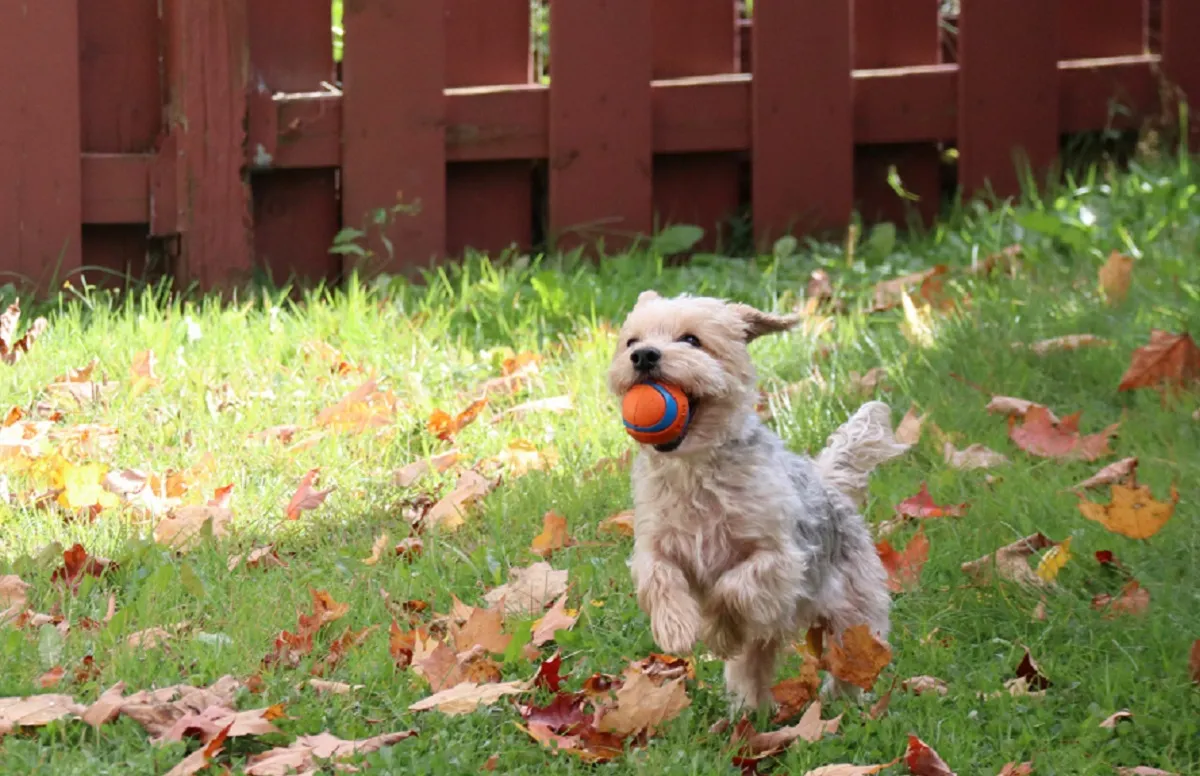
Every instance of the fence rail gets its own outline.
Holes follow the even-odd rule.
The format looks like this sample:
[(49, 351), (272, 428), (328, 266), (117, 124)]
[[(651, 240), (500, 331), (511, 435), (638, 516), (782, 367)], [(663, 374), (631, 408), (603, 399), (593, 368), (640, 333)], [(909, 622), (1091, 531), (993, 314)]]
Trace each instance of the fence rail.
[[(1053, 164), (1063, 135), (1103, 129), (1132, 129), (1200, 90), (1200, 4), (1192, 0), (965, 0), (956, 19), (939, 18), (939, 0), (756, 0), (753, 21), (741, 19), (733, 0), (617, 0), (550, 3), (550, 80), (532, 82), (529, 0), (345, 0), (345, 61), (334, 67), (327, 0), (17, 0), (0, 6), (0, 133), (0, 273), (47, 288), (91, 267), (119, 275), (165, 271), (184, 284), (224, 288), (264, 269), (276, 278), (335, 279), (343, 260), (327, 250), (337, 232), (400, 200), (421, 206), (371, 235), (377, 268), (403, 271), (472, 248), (494, 251), (550, 239), (563, 248), (602, 236), (611, 248), (668, 221), (700, 224), (713, 242), (730, 216), (748, 205), (756, 238), (842, 228), (856, 209), (867, 219), (933, 218), (947, 189), (943, 148), (958, 148), (954, 185), (971, 194), (986, 185), (1003, 196), (1019, 189), (1014, 154), (1042, 170)], [(891, 170), (919, 200), (908, 202), (888, 183)]]

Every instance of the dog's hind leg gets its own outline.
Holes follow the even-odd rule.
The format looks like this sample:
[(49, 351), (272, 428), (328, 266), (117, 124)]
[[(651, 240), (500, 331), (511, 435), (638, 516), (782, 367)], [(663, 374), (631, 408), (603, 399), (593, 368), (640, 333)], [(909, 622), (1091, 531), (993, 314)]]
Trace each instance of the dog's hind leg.
[(774, 640), (750, 642), (738, 656), (726, 662), (724, 670), (726, 688), (731, 696), (732, 703), (735, 708), (755, 709), (772, 704), (771, 686), (773, 681), (780, 642)]

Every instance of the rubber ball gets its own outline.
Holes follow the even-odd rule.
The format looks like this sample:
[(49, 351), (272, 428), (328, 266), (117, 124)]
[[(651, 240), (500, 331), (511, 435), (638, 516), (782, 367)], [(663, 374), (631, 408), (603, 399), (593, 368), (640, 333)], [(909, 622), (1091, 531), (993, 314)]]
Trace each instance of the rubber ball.
[(625, 395), (622, 402), (622, 415), (627, 433), (637, 441), (645, 444), (660, 445), (669, 444), (679, 439), (686, 430), (689, 419), (689, 404), (687, 396), (678, 386), (658, 383), (640, 383), (633, 386)]

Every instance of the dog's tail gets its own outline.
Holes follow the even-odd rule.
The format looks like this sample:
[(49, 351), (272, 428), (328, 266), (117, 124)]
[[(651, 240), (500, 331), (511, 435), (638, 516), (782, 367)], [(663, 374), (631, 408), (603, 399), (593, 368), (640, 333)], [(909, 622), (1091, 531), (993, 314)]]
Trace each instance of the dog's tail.
[(846, 495), (860, 508), (865, 502), (869, 476), (880, 464), (907, 451), (910, 446), (896, 441), (892, 428), (890, 408), (884, 402), (872, 401), (862, 405), (853, 416), (828, 437), (825, 449), (816, 457), (816, 465), (825, 481)]

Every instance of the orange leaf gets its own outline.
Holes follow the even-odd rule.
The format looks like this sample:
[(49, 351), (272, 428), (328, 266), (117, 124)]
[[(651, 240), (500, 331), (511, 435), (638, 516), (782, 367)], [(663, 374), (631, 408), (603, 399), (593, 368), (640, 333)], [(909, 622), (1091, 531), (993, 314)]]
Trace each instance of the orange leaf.
[(1099, 523), (1112, 532), (1134, 539), (1146, 539), (1156, 534), (1170, 518), (1179, 499), (1179, 493), (1175, 487), (1171, 486), (1171, 501), (1159, 502), (1154, 499), (1148, 486), (1131, 486), (1114, 483), (1111, 487), (1111, 500), (1108, 505), (1087, 501), (1079, 501), (1078, 508), (1085, 518)]
[(392, 392), (379, 390), (376, 379), (371, 378), (335, 404), (321, 411), (316, 418), (316, 425), (329, 427), (334, 430), (361, 433), (370, 428), (378, 428), (391, 424), (399, 402), (397, 398)]
[(573, 542), (568, 533), (566, 518), (553, 510), (546, 513), (543, 518), (543, 531), (532, 540), (531, 549), (534, 553), (544, 558), (548, 558), (557, 550), (570, 546)]
[(1108, 259), (1098, 272), (1099, 283), (1109, 303), (1118, 304), (1126, 298), (1132, 279), (1132, 272), (1134, 264), (1134, 258), (1120, 253), (1114, 250)]
[(49, 689), (57, 685), (61, 680), (65, 674), (65, 669), (61, 666), (54, 666), (38, 678), (38, 685), (43, 689)]
[(465, 427), (476, 420), (478, 416), (488, 403), (488, 399), (486, 395), (475, 400), (465, 409), (456, 416), (452, 416), (440, 409), (435, 410), (431, 415), (427, 423), (428, 430), (443, 441), (448, 441)]
[(1150, 343), (1137, 349), (1132, 354), (1130, 365), (1118, 385), (1118, 392), (1160, 385), (1182, 386), (1200, 379), (1200, 350), (1188, 333), (1174, 334), (1156, 329), (1151, 332)]
[(918, 494), (903, 501), (895, 508), (898, 514), (910, 517), (923, 518), (959, 517), (964, 515), (969, 504), (965, 503), (954, 505), (937, 505), (932, 498), (926, 483), (922, 481)]
[(1097, 434), (1081, 436), (1078, 430), (1078, 424), (1081, 413), (1076, 413), (1056, 423), (1052, 421), (1049, 411), (1043, 407), (1034, 406), (1026, 413), (1023, 425), (1017, 426), (1010, 420), (1009, 437), (1023, 450), (1036, 456), (1060, 459), (1076, 459), (1092, 461), (1111, 453), (1109, 438), (1116, 431), (1118, 424), (1113, 424)]
[(1107, 618), (1111, 618), (1119, 614), (1139, 615), (1145, 613), (1150, 603), (1150, 595), (1149, 591), (1141, 587), (1137, 580), (1130, 580), (1126, 583), (1117, 597), (1106, 594), (1101, 594), (1094, 596), (1091, 607), (1097, 610), (1108, 608)]
[(332, 486), (323, 490), (314, 489), (313, 484), (321, 468), (315, 467), (305, 474), (286, 508), (286, 518), (293, 521), (300, 517), (301, 512), (315, 509), (322, 505), (328, 496), (337, 486)]
[(598, 527), (598, 532), (609, 532), (628, 537), (634, 536), (634, 514), (633, 510), (626, 510), (603, 520)]
[(895, 550), (886, 539), (876, 545), (877, 552), (888, 574), (887, 584), (892, 593), (915, 589), (919, 584), (920, 573), (929, 555), (930, 544), (923, 531), (918, 531), (902, 552)]
[(908, 738), (908, 745), (905, 755), (905, 761), (910, 771), (913, 776), (955, 776), (947, 765), (934, 750), (919, 738), (910, 734)]
[(880, 673), (891, 662), (891, 650), (889, 646), (878, 641), (865, 623), (846, 629), (841, 635), (840, 640), (831, 638), (828, 659), (828, 670), (838, 679), (858, 686), (868, 691), (872, 688)]

